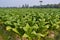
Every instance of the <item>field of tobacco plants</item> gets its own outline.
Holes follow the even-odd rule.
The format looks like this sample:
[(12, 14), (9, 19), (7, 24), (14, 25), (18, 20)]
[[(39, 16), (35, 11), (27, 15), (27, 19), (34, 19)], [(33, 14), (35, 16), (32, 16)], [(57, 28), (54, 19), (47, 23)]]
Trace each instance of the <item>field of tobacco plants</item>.
[[(6, 40), (60, 40), (59, 38), (60, 36), (59, 36), (59, 33), (60, 33), (60, 9), (57, 8), (0, 8), (0, 34), (3, 34), (4, 37), (3, 38), (0, 38), (1, 40), (3, 40), (3, 38), (5, 38)], [(12, 39), (9, 37), (12, 35), (15, 37), (15, 39)], [(10, 36), (8, 36), (9, 34)], [(16, 37), (17, 35), (18, 37)], [(10, 34), (12, 34), (10, 35)], [(2, 31), (3, 31), (3, 32)], [(2, 32), (2, 33), (1, 32)], [(13, 38), (13, 37), (12, 37)]]

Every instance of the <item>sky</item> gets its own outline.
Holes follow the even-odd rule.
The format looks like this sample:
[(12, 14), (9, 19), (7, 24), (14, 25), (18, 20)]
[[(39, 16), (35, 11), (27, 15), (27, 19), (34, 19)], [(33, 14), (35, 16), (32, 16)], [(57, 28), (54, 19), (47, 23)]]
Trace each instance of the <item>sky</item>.
[[(38, 1), (42, 1), (40, 0), (0, 0), (0, 7), (17, 7), (21, 6), (25, 4), (29, 4), (29, 6), (38, 5), (40, 5), (40, 2)], [(42, 0), (43, 1), (42, 4), (56, 4), (60, 3), (60, 0)]]

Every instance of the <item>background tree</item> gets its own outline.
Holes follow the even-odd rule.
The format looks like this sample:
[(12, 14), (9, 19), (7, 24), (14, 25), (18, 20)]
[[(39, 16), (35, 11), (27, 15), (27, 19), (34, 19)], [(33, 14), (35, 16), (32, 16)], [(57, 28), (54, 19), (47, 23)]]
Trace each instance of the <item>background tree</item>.
[(39, 1), (40, 3), (40, 8), (42, 6), (42, 2), (44, 1)]

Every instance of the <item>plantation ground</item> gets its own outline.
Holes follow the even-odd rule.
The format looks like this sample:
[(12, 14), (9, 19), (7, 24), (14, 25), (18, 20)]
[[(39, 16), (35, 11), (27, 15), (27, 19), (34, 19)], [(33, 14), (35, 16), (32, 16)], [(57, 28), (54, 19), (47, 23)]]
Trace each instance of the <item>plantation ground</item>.
[[(49, 32), (52, 30), (54, 33), (53, 35), (55, 34), (55, 36), (53, 40), (57, 39), (56, 40), (60, 40), (60, 36), (59, 36), (60, 34), (59, 33), (60, 33), (60, 9), (59, 8), (0, 8), (0, 40), (19, 40), (20, 37), (19, 36), (17, 38), (15, 36), (20, 35), (20, 36), (25, 36), (28, 35), (29, 37), (28, 38), (30, 37), (33, 38), (33, 37), (39, 37), (40, 36), (42, 37), (42, 40), (47, 40), (47, 38), (44, 37), (48, 37), (47, 35), (49, 34), (47, 32), (48, 32), (48, 30), (51, 30)], [(51, 40), (50, 38), (49, 40)], [(28, 31), (28, 30), (30, 30)], [(18, 34), (16, 35), (16, 34)], [(39, 34), (37, 35), (37, 34)], [(32, 33), (32, 34), (31, 33)], [(25, 35), (24, 35), (25, 34)], [(50, 37), (50, 36), (49, 37)]]

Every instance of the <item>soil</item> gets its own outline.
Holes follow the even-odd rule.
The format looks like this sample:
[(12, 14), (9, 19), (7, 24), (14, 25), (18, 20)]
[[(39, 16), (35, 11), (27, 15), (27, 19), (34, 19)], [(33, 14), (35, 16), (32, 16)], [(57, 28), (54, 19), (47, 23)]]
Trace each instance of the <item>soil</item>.
[(0, 40), (3, 40), (3, 38), (0, 34)]

